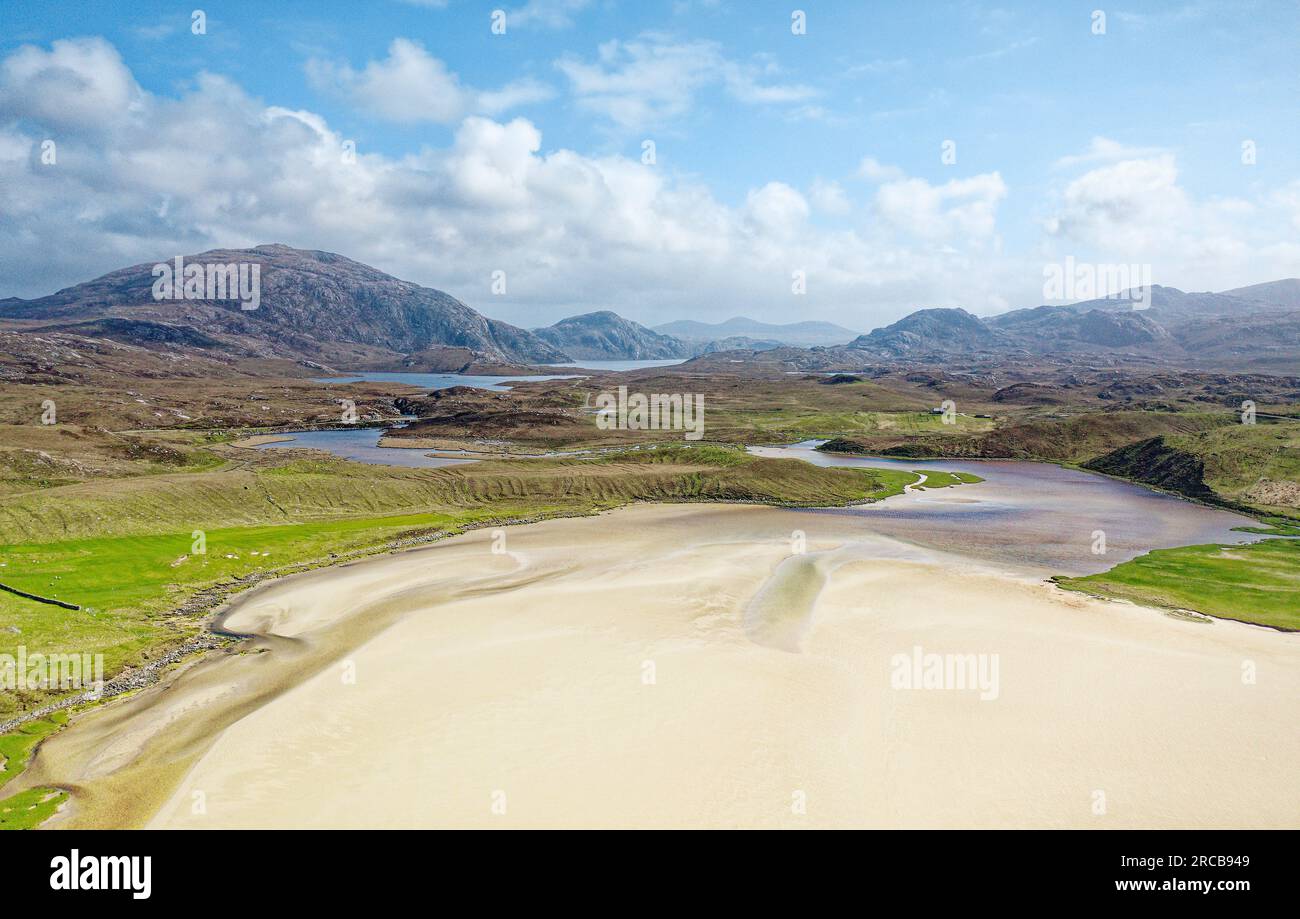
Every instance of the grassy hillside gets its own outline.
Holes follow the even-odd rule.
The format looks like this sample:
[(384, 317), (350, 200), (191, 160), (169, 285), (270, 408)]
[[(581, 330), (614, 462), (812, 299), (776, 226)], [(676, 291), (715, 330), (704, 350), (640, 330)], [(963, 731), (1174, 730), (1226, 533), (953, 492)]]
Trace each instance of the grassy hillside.
[(1056, 580), (1064, 588), (1156, 606), (1191, 610), (1218, 617), (1235, 619), (1291, 630), (1300, 629), (1300, 539), (1271, 539), (1245, 546), (1200, 545), (1152, 551), (1101, 574)]
[(1039, 459), (1070, 463), (1079, 463), (1124, 445), (1163, 434), (1189, 434), (1232, 426), (1232, 416), (1219, 412), (1149, 412), (1115, 411), (1019, 421), (1008, 421), (989, 433), (978, 436), (967, 436), (958, 429), (935, 436), (914, 438), (901, 445), (885, 448), (884, 455)]
[(488, 507), (502, 501), (555, 503), (582, 511), (637, 500), (739, 500), (799, 504), (841, 504), (885, 495), (884, 485), (893, 481), (889, 473), (823, 469), (791, 460), (758, 459), (733, 449), (677, 446), (654, 456), (636, 450), (594, 459), (551, 459), (492, 461), (435, 469), (362, 465), (320, 455), (305, 459), (248, 451), (243, 462), (205, 473), (174, 473), (85, 482), (11, 495), (0, 510), (0, 544), (56, 541), (88, 536), (135, 535), (335, 519), (340, 517)]
[(924, 433), (895, 442), (888, 436), (843, 435), (820, 448), (831, 452), (918, 457), (1023, 458), (1068, 463), (1151, 485), (1205, 501), (1223, 503), (1261, 514), (1300, 519), (1300, 422), (1284, 420), (1242, 426), (1234, 413), (1118, 411), (1004, 423), (990, 433), (973, 433), (957, 427), (938, 434)]
[(1300, 519), (1300, 422), (1242, 425), (1167, 438), (1170, 447), (1198, 456), (1203, 465), (1205, 482), (1220, 498), (1280, 515)]
[[(36, 748), (45, 738), (61, 729), (67, 722), (67, 713), (57, 712), (46, 718), (31, 721), (10, 733), (0, 736), (0, 789), (25, 769)], [(49, 818), (68, 797), (67, 792), (56, 788), (34, 788), (0, 800), (0, 830), (33, 828)]]
[(1227, 504), (1270, 515), (1300, 520), (1300, 423), (1290, 422), (1223, 426), (1197, 432), (1156, 437), (1130, 444), (1083, 463), (1086, 468), (1139, 481), (1202, 500)]

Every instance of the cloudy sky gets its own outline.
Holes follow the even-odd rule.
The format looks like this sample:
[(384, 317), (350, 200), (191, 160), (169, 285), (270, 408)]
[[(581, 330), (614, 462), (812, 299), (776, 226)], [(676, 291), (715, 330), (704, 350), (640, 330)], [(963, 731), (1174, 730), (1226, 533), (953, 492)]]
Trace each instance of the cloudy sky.
[[(1064, 261), (1149, 265), (1154, 283), (1207, 291), (1300, 275), (1300, 4), (1291, 1), (1042, 3), (654, 0), (373, 0), (369, 3), (149, 2), (0, 4), (0, 296), (36, 297), (122, 266), (217, 248), (275, 242), (342, 253), (407, 279), (449, 291), (488, 315), (531, 327), (602, 307), (650, 324), (683, 317), (714, 321), (740, 314), (775, 322), (823, 318), (862, 331), (924, 306), (961, 306), (981, 315), (1044, 303), (1044, 267)], [(505, 272), (505, 294), (491, 292), (496, 271)]]

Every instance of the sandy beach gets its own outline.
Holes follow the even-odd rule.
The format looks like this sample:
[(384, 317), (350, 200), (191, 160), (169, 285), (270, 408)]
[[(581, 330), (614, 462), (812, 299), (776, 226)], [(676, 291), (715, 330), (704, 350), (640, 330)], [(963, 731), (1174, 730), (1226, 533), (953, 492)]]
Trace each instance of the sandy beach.
[[(747, 506), (636, 506), (602, 515), (471, 533), (422, 549), (290, 578), (250, 593), (233, 607), (224, 626), (253, 635), (247, 652), (194, 664), (154, 687), (90, 713), (45, 744), (22, 783), (69, 786), (74, 802), (49, 826), (256, 827), (1284, 827), (1300, 824), (1300, 736), (1293, 723), (1300, 692), (1300, 636), (1225, 621), (1195, 622), (1153, 610), (1066, 593), (1025, 574), (875, 535), (853, 517)], [(948, 669), (931, 683), (935, 660)]]

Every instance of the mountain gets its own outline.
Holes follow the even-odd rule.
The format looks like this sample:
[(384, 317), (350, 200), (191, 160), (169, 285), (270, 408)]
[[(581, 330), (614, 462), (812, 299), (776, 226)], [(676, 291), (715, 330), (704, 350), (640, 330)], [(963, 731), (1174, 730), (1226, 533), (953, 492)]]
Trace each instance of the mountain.
[(868, 352), (885, 358), (900, 358), (938, 352), (957, 352), (984, 351), (1009, 347), (1012, 343), (1007, 337), (990, 328), (974, 315), (961, 308), (934, 308), (917, 311), (890, 325), (859, 336), (847, 345), (849, 349)]
[(533, 333), (544, 342), (567, 353), (577, 360), (654, 360), (690, 357), (695, 350), (679, 339), (659, 333), (610, 311), (599, 311), (563, 319), (549, 327), (534, 329)]
[(402, 368), (404, 356), (444, 348), (464, 348), (481, 360), (505, 363), (561, 362), (569, 355), (523, 329), (485, 317), (447, 293), (399, 279), (341, 255), (274, 244), (247, 249), (219, 249), (184, 257), (184, 265), (220, 266), (234, 264), (257, 267), (261, 290), (256, 309), (244, 309), (239, 299), (220, 299), (221, 289), (196, 291), (201, 299), (154, 299), (154, 263), (141, 263), (38, 299), (0, 301), (0, 317), (44, 322), (30, 331), (70, 332), (138, 344), (176, 343), (229, 352), (235, 355), (307, 359), (341, 367)]
[(1150, 310), (1134, 311), (1121, 311), (1094, 309), (1079, 311), (1052, 306), (1043, 306), (1028, 310), (1022, 310), (985, 320), (986, 325), (1013, 338), (1023, 347), (1038, 352), (1049, 350), (1085, 350), (1091, 347), (1116, 348), (1140, 348), (1148, 346), (1178, 347), (1171, 334), (1149, 315)]
[(842, 344), (853, 338), (857, 333), (832, 323), (820, 321), (806, 321), (787, 324), (771, 324), (743, 317), (735, 317), (724, 322), (712, 324), (690, 320), (679, 320), (655, 326), (654, 331), (688, 341), (706, 342), (735, 337), (741, 337), (771, 341), (800, 346), (829, 345)]
[(744, 336), (735, 336), (707, 342), (698, 353), (703, 354), (710, 354), (735, 350), (764, 351), (777, 349), (786, 346), (782, 342), (769, 339), (755, 339)]
[(983, 319), (960, 309), (923, 309), (856, 339), (843, 349), (833, 349), (848, 357), (855, 352), (865, 352), (876, 359), (890, 361), (977, 354), (999, 360), (1015, 355), (1071, 360), (1075, 356), (1092, 355), (1162, 363), (1185, 363), (1217, 367), (1287, 368), (1300, 360), (1300, 309), (1293, 305), (1300, 300), (1300, 280), (1291, 279), (1223, 292), (1185, 292), (1172, 287), (1152, 286), (1146, 309), (1125, 296), (1023, 309)]
[(1268, 305), (1288, 310), (1300, 310), (1300, 279), (1292, 278), (1223, 291), (1224, 295), (1255, 302), (1261, 302)]

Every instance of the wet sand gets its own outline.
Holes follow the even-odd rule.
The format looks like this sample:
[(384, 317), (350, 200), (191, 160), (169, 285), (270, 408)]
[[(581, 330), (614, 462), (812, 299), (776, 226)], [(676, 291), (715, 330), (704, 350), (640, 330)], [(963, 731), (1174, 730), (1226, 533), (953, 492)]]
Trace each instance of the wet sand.
[[(599, 516), (508, 528), (503, 554), (494, 554), (492, 531), (475, 532), (422, 549), (295, 577), (253, 592), (233, 607), (225, 627), (254, 635), (247, 653), (196, 664), (158, 686), (90, 713), (46, 743), (20, 787), (54, 782), (74, 789), (74, 802), (50, 825), (189, 827), (731, 827), (1284, 827), (1300, 825), (1300, 737), (1293, 725), (1300, 692), (1300, 636), (1224, 621), (1190, 622), (1153, 610), (1062, 592), (1011, 563), (981, 560), (871, 533), (860, 516), (733, 506), (631, 507)], [(997, 662), (994, 689), (903, 687), (900, 662), (919, 652)], [(922, 492), (886, 503), (929, 500)]]

